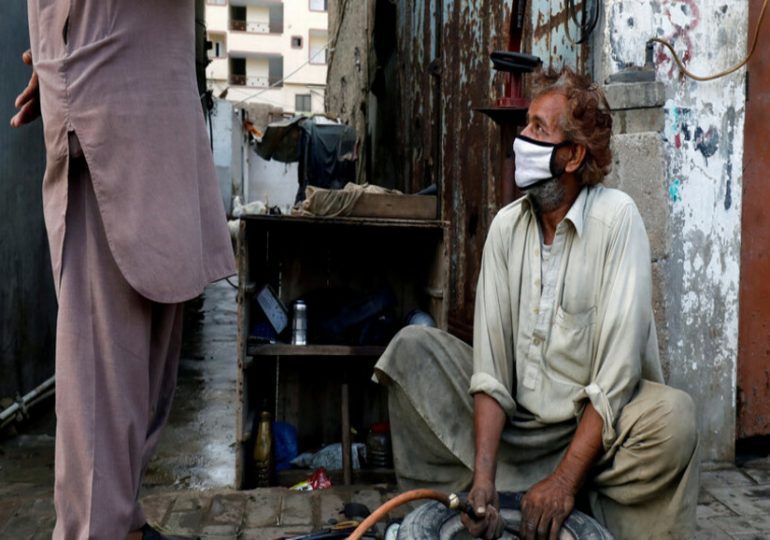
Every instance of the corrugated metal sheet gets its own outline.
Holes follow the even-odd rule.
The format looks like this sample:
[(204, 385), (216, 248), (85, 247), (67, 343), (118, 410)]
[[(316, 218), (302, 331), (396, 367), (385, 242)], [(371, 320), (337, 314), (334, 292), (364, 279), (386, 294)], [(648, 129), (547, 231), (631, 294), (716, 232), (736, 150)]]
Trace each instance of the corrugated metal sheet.
[(399, 136), (402, 142), (401, 176), (405, 179), (405, 189), (415, 191), (435, 182), (441, 191), (441, 215), (451, 223), (450, 240), (450, 328), (468, 337), (473, 315), (473, 299), (481, 253), (489, 221), (499, 206), (496, 192), (499, 145), (489, 142), (499, 140), (498, 128), (492, 121), (473, 109), (487, 106), (497, 97), (489, 57), (490, 51), (503, 47), (503, 28), (509, 19), (510, 3), (497, 0), (427, 0), (423, 2), (398, 0), (398, 27), (399, 84), (402, 91), (399, 115)]
[(0, 46), (4, 52), (0, 59), (0, 116), (3, 120), (0, 126), (0, 217), (0, 351), (0, 397), (14, 397), (17, 393), (24, 394), (48, 378), (54, 371), (54, 341), (56, 306), (47, 240), (43, 223), (41, 185), (45, 164), (45, 155), (41, 121), (14, 131), (9, 125), (9, 119), (15, 112), (13, 104), (17, 94), (28, 84), (31, 69), (21, 62), (21, 53), (29, 47), (26, 6), (24, 2), (5, 2), (0, 20)]
[[(566, 7), (566, 0), (532, 0), (531, 5), (532, 45), (532, 54), (539, 56), (546, 65), (557, 67), (568, 65), (583, 71), (586, 66), (588, 47), (575, 46), (572, 41), (578, 39), (579, 29), (568, 13)], [(579, 13), (583, 10), (583, 2), (575, 2), (575, 8)], [(589, 8), (593, 6), (593, 2), (602, 0), (593, 0)], [(582, 21), (579, 14), (577, 20)]]
[[(502, 147), (500, 127), (476, 109), (490, 106), (502, 95), (504, 79), (492, 70), (489, 55), (494, 50), (507, 49), (512, 10), (519, 4), (516, 0), (397, 0), (397, 80), (400, 93), (395, 151), (404, 190), (414, 192), (436, 182), (441, 193), (441, 217), (450, 222), (450, 330), (469, 339), (472, 328), (474, 296), (482, 250), (489, 224), (503, 202), (501, 192), (503, 163), (508, 151)], [(536, 0), (527, 4), (530, 24), (525, 30), (524, 51), (533, 48), (548, 63), (584, 66), (585, 53), (577, 52), (566, 35), (564, 0)]]

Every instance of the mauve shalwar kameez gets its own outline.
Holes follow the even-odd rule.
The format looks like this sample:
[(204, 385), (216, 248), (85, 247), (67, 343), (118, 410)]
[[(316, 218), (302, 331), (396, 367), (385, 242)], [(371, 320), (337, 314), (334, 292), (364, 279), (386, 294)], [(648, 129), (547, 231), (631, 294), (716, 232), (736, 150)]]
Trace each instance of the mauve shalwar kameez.
[(35, 70), (38, 75), (48, 163), (43, 184), (44, 210), (59, 306), (56, 364), (57, 387), (56, 502), (57, 520), (54, 539), (119, 539), (145, 522), (137, 498), (143, 472), (167, 417), (175, 384), (181, 335), (181, 302), (199, 295), (207, 283), (233, 274), (234, 262), (195, 81), (193, 0), (28, 0), (30, 37)]

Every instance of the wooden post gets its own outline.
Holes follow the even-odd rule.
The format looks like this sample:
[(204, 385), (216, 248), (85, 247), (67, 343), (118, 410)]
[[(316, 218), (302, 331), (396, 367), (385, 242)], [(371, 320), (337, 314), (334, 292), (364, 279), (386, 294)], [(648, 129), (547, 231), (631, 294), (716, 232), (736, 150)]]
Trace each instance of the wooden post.
[(343, 484), (346, 485), (351, 485), (352, 476), (350, 423), (349, 412), (349, 387), (347, 381), (342, 383), (341, 394), (342, 444), (341, 442), (342, 452)]

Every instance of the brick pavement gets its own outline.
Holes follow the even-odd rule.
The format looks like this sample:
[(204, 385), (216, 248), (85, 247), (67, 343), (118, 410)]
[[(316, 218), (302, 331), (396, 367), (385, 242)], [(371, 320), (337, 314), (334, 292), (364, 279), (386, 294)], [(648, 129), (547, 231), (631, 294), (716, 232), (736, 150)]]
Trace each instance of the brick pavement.
[[(394, 494), (394, 487), (386, 485), (340, 487), (313, 493), (291, 492), (284, 488), (237, 491), (220, 487), (232, 483), (234, 419), (229, 387), (234, 377), (234, 293), (225, 282), (208, 288), (202, 312), (205, 319), (200, 333), (189, 338), (183, 360), (177, 399), (169, 426), (145, 482), (145, 492), (142, 501), (150, 521), (165, 531), (211, 539), (269, 540), (310, 532), (342, 518), (339, 513), (345, 502), (359, 502), (373, 509)], [(0, 539), (34, 540), (50, 538), (54, 517), (52, 498), (53, 468), (53, 415), (49, 415), (27, 434), (0, 442)], [(698, 511), (698, 539), (770, 540), (770, 457), (745, 463), (742, 467), (728, 466), (707, 469), (703, 474)]]
[[(345, 502), (359, 502), (372, 509), (395, 494), (393, 487), (386, 485), (335, 487), (329, 490), (310, 493), (291, 492), (285, 488), (268, 488), (246, 491), (226, 489), (156, 491), (141, 498), (149, 521), (164, 531), (215, 540), (272, 540), (306, 533), (326, 527), (331, 523), (344, 519), (340, 512)], [(770, 461), (762, 460), (741, 468), (729, 467), (703, 472), (698, 514), (697, 538), (705, 540), (765, 540), (770, 538)], [(39, 540), (50, 537), (54, 519), (51, 487), (28, 479), (10, 480), (5, 467), (0, 467), (0, 538)], [(3, 465), (8, 463), (6, 452), (0, 459)], [(402, 511), (388, 517), (402, 517)]]

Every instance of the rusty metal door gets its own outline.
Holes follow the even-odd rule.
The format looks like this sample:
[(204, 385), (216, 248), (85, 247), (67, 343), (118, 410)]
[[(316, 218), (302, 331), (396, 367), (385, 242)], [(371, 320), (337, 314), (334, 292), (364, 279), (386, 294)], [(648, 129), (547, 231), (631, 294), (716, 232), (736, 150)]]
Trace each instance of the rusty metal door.
[[(770, 47), (761, 45), (770, 42), (770, 27), (765, 20), (759, 38), (760, 44), (748, 66), (748, 88), (745, 126), (740, 301), (738, 373), (738, 407), (737, 437), (743, 438), (770, 434), (770, 279), (770, 221), (768, 217), (767, 202), (770, 198), (770, 186), (766, 174), (770, 167), (770, 155), (767, 151), (767, 141), (770, 136), (770, 71), (766, 67), (770, 62)], [(763, 0), (750, 0), (749, 32), (753, 31)]]
[(449, 329), (466, 340), (471, 338), (474, 295), (481, 252), (489, 222), (498, 208), (497, 179), (498, 145), (489, 142), (498, 140), (497, 128), (492, 121), (474, 109), (490, 105), (497, 93), (488, 53), (503, 46), (507, 37), (502, 30), (510, 15), (510, 0), (427, 0), (415, 2), (398, 0), (398, 41), (400, 101), (398, 135), (400, 139), (399, 174), (405, 181), (404, 189), (413, 192), (435, 182), (440, 190), (440, 217), (450, 223), (449, 240)]

